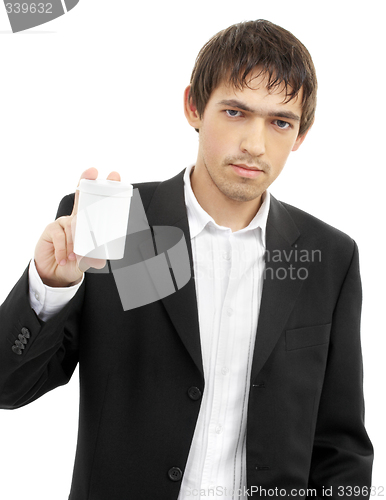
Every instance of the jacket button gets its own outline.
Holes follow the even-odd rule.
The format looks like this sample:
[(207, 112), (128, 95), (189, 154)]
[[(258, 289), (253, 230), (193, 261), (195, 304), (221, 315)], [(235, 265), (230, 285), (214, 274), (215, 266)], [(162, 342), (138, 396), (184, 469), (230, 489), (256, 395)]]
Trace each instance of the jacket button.
[(190, 387), (188, 390), (188, 396), (193, 400), (198, 400), (201, 398), (202, 394), (199, 388), (195, 387)]
[(181, 469), (180, 469), (177, 467), (172, 467), (168, 472), (168, 477), (173, 481), (180, 481), (183, 475)]
[(25, 348), (25, 345), (21, 342), (19, 340), (15, 340), (15, 344), (18, 348), (23, 349)]
[(19, 341), (23, 343), (23, 344), (27, 344), (27, 340), (25, 336), (21, 334), (19, 334), (18, 337)]
[(21, 329), (21, 333), (25, 338), (29, 339), (30, 337), (30, 330), (29, 332), (28, 328), (24, 327)]
[(13, 352), (19, 355), (23, 354), (22, 353), (22, 349), (21, 349), (15, 345), (13, 345), (12, 348)]

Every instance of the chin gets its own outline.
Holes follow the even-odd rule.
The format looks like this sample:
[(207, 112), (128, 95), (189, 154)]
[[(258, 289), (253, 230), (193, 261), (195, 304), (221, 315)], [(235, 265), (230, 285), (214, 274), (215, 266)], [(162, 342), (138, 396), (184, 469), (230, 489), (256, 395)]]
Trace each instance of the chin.
[(224, 195), (230, 199), (239, 202), (249, 202), (257, 199), (261, 197), (261, 196), (264, 191), (259, 190), (255, 190), (251, 191), (252, 190), (239, 189), (225, 189), (221, 190)]

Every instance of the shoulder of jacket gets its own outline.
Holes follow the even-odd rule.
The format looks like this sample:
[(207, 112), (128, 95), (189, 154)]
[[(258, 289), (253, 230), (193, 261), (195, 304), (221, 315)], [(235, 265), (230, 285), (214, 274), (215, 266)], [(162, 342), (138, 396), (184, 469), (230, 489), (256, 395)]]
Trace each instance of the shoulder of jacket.
[(161, 183), (161, 181), (155, 181), (157, 182), (152, 182), (134, 183), (133, 185), (133, 189), (138, 189), (141, 197), (142, 203), (144, 207), (145, 211), (146, 211), (157, 188)]
[(343, 251), (352, 254), (355, 242), (349, 235), (320, 219), (296, 207), (284, 202), (279, 201), (287, 211), (297, 226), (301, 234), (306, 235), (314, 240), (315, 244), (326, 245), (337, 251)]

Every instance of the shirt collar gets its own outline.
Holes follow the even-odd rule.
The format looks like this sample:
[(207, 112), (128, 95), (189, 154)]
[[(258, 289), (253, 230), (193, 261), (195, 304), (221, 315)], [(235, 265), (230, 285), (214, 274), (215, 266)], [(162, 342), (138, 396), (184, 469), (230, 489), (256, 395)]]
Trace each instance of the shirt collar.
[[(184, 187), (185, 201), (187, 209), (188, 219), (191, 239), (195, 238), (208, 224), (214, 226), (220, 230), (228, 229), (223, 226), (219, 226), (209, 214), (201, 207), (196, 198), (191, 187), (190, 176), (193, 166), (186, 168), (184, 175)], [(263, 245), (265, 246), (266, 236), (266, 227), (270, 204), (270, 193), (266, 190), (262, 196), (263, 202), (259, 210), (248, 226), (234, 233), (237, 234), (261, 228)]]

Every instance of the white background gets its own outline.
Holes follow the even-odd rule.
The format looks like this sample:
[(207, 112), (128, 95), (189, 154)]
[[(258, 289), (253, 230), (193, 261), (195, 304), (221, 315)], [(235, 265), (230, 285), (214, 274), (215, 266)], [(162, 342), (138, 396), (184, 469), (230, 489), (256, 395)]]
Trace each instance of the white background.
[[(0, 5), (0, 65), (1, 263), (0, 304), (28, 265), (38, 238), (46, 225), (53, 220), (60, 198), (74, 190), (82, 170), (94, 165), (104, 177), (111, 170), (120, 170), (123, 180), (131, 182), (165, 180), (195, 162), (198, 137), (185, 121), (182, 108), (182, 95), (199, 49), (216, 32), (239, 21), (261, 18), (270, 20), (293, 32), (311, 52), (318, 73), (319, 93), (316, 123), (299, 151), (292, 154), (283, 172), (270, 190), (277, 198), (300, 207), (352, 236), (359, 244), (364, 294), (362, 325), (367, 428), (376, 450), (373, 483), (376, 487), (386, 486), (384, 407), (385, 375), (385, 270), (384, 203), (385, 161), (384, 157), (385, 129), (384, 11), (381, 1), (274, 1), (244, 0), (240, 2), (217, 0), (128, 2), (124, 1), (80, 0), (78, 6), (65, 16), (28, 32), (12, 34), (4, 8)], [(0, 500), (66, 500), (69, 493), (76, 442), (78, 409), (77, 370), (69, 384), (54, 391), (28, 406), (15, 411), (0, 411)]]

